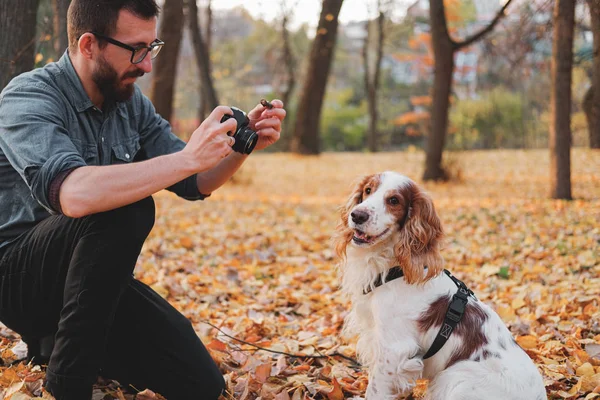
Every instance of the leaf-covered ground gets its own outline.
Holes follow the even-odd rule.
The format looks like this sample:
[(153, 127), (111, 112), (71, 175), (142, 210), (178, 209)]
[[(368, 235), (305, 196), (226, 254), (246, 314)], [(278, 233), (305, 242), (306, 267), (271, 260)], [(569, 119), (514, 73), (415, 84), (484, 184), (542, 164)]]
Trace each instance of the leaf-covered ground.
[[(158, 219), (136, 267), (136, 277), (152, 286), (191, 320), (227, 378), (229, 399), (343, 399), (363, 396), (367, 383), (367, 372), (354, 364), (354, 338), (341, 338), (340, 329), (350, 304), (340, 295), (330, 237), (338, 220), (337, 208), (344, 202), (354, 179), (363, 174), (395, 169), (421, 183), (423, 153), (417, 152), (374, 154), (325, 154), (315, 158), (280, 154), (254, 154), (234, 179), (204, 202), (185, 202), (164, 191), (156, 195)], [(547, 151), (492, 151), (449, 154), (451, 169), (463, 180), (442, 184), (421, 184), (432, 196), (445, 227), (448, 239), (443, 253), (449, 268), (500, 314), (521, 346), (525, 348), (543, 374), (549, 399), (600, 399), (600, 153), (576, 148), (572, 156), (572, 184), (575, 200), (571, 202), (549, 200), (549, 159)], [(4, 365), (0, 367), (0, 392), (5, 398), (26, 399), (39, 394), (45, 368), (14, 361), (23, 356), (23, 345), (17, 335), (0, 327), (0, 351)], [(94, 398), (132, 398), (116, 389), (115, 383), (99, 382)], [(413, 396), (422, 397), (427, 382), (420, 382)], [(296, 358), (282, 353), (311, 356)]]

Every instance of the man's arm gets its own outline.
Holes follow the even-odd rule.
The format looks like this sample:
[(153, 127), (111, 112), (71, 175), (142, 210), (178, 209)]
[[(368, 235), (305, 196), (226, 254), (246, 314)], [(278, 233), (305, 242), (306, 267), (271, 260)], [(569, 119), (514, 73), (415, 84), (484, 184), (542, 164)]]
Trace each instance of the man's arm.
[(197, 181), (198, 191), (203, 194), (210, 194), (228, 181), (241, 166), (248, 156), (233, 151), (229, 156), (225, 158), (214, 168), (205, 172), (197, 174)]
[[(140, 200), (196, 173), (200, 173), (210, 170), (232, 152), (226, 132), (235, 130), (236, 124), (235, 119), (229, 119), (223, 123), (219, 122), (225, 113), (232, 113), (228, 107), (221, 106), (216, 108), (192, 135), (184, 149), (179, 152), (161, 156), (137, 163), (105, 166), (88, 166), (76, 168), (64, 181), (60, 188), (59, 197), (61, 208), (64, 214), (71, 217), (79, 217), (124, 206)], [(228, 175), (217, 171), (217, 176)], [(226, 167), (226, 171), (233, 167)], [(222, 171), (221, 166), (218, 171)]]

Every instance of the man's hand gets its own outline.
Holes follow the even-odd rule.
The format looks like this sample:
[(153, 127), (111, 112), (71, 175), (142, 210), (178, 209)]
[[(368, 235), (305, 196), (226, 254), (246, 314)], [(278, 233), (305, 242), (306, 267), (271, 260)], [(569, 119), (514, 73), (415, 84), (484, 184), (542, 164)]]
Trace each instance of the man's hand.
[(258, 105), (247, 114), (250, 121), (250, 128), (257, 132), (259, 139), (257, 144), (254, 150), (261, 150), (273, 144), (279, 140), (281, 132), (281, 126), (286, 114), (283, 103), (281, 100), (276, 99), (271, 102), (273, 108), (269, 109), (261, 104)]
[(234, 141), (233, 137), (228, 136), (228, 132), (233, 133), (237, 127), (237, 122), (233, 117), (222, 123), (220, 122), (225, 114), (232, 114), (231, 108), (224, 106), (217, 106), (211, 113), (192, 134), (186, 146), (182, 152), (189, 156), (192, 169), (196, 172), (201, 172), (206, 171), (216, 166), (220, 161), (231, 153)]

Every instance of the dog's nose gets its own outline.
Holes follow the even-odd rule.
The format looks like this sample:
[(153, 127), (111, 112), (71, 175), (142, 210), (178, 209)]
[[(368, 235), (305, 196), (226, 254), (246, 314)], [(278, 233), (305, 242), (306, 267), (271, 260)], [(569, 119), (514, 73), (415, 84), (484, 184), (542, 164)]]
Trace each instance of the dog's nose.
[(361, 224), (365, 222), (369, 219), (369, 215), (366, 211), (356, 210), (351, 212), (351, 217), (353, 222), (357, 224)]

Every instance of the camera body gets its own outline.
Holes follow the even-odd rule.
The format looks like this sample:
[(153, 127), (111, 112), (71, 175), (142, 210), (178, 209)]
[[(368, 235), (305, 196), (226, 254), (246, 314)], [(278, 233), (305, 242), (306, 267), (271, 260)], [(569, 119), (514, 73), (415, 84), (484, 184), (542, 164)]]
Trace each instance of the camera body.
[(249, 154), (252, 152), (258, 141), (258, 134), (249, 127), (249, 120), (245, 112), (235, 107), (229, 107), (233, 110), (233, 115), (225, 114), (221, 120), (223, 122), (233, 117), (237, 122), (237, 130), (231, 135), (235, 138), (235, 142), (232, 148), (235, 151), (244, 154)]

